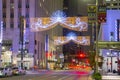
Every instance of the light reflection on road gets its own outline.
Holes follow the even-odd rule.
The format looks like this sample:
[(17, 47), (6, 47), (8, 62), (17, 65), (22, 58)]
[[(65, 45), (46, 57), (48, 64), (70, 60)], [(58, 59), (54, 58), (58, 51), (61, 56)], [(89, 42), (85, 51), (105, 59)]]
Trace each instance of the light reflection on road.
[(89, 74), (89, 73), (82, 71), (39, 71), (39, 73), (37, 74), (29, 74), (20, 76), (16, 76), (4, 78), (0, 78), (0, 80), (91, 80), (93, 79), (90, 79)]

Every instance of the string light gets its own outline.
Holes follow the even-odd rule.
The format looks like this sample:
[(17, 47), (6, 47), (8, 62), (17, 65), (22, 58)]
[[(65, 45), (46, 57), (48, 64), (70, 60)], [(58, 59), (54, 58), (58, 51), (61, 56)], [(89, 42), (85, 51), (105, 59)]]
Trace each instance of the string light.
[(76, 43), (82, 45), (87, 45), (85, 46), (90, 45), (90, 37), (88, 36), (84, 36), (72, 37), (73, 38), (69, 37), (62, 36), (60, 37), (54, 37), (54, 44), (57, 45), (63, 45), (70, 42), (71, 40)]
[(83, 18), (79, 17), (66, 17), (66, 15), (62, 12), (58, 10), (57, 12), (56, 10), (55, 14), (54, 12), (50, 18), (49, 17), (45, 18), (32, 18), (30, 19), (31, 25), (31, 30), (34, 31), (42, 31), (50, 29), (54, 27), (59, 24), (64, 27), (72, 30), (81, 31), (87, 31), (88, 28), (87, 19), (86, 17), (81, 17)]

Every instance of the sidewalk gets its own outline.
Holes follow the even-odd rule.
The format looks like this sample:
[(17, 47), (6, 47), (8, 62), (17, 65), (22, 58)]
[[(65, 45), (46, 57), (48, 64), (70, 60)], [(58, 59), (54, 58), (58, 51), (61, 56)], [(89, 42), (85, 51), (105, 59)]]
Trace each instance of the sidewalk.
[(102, 75), (102, 80), (120, 80), (120, 75), (116, 74), (118, 73), (112, 73), (110, 72)]

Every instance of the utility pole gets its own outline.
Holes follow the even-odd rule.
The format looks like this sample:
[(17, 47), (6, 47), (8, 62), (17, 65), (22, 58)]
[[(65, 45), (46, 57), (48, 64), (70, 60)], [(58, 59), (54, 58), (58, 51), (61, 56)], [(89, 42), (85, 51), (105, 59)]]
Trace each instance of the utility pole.
[(21, 52), (20, 50), (21, 54), (21, 67), (23, 70), (23, 63), (24, 51), (23, 47), (24, 45), (24, 16), (21, 16), (20, 19), (20, 48)]

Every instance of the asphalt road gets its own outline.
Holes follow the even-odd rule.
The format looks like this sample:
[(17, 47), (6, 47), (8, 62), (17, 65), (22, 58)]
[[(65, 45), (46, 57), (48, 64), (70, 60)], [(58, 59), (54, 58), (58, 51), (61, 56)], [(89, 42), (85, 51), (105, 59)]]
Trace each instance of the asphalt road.
[(4, 78), (0, 78), (0, 80), (91, 80), (88, 74), (83, 72), (77, 71), (42, 71), (40, 72), (39, 72), (35, 74), (28, 74), (19, 76), (15, 76)]

